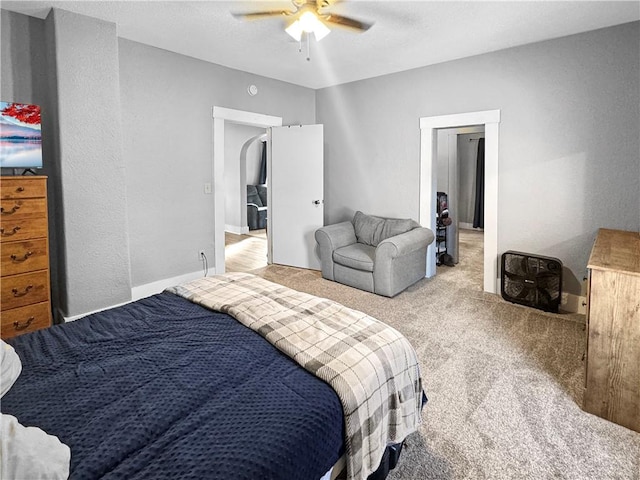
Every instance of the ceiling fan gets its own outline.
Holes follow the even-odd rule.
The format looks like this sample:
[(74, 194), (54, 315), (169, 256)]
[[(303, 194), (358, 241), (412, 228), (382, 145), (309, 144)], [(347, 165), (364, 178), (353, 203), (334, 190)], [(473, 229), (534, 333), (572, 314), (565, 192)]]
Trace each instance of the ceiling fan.
[(285, 31), (297, 41), (301, 41), (303, 34), (314, 34), (316, 41), (319, 41), (331, 32), (329, 26), (343, 28), (358, 32), (363, 32), (369, 29), (373, 24), (334, 14), (325, 10), (338, 1), (320, 0), (292, 0), (293, 10), (277, 10), (242, 13), (233, 13), (233, 17), (249, 20), (257, 20), (271, 17), (282, 16), (289, 18)]

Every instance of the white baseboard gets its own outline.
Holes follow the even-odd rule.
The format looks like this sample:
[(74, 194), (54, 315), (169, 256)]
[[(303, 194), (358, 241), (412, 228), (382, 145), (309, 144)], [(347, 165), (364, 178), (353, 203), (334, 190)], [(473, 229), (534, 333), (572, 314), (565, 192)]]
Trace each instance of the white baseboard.
[(250, 231), (249, 230), (248, 226), (240, 227), (241, 226), (229, 225), (225, 225), (225, 231), (236, 234), (240, 235), (242, 234), (246, 234)]
[(124, 305), (131, 302), (129, 301), (102, 308), (84, 313), (67, 317), (63, 313), (58, 307), (57, 311), (58, 315), (57, 318), (62, 318), (64, 321), (64, 323), (71, 322), (92, 314), (100, 312), (106, 310)]
[(560, 310), (565, 312), (572, 313), (586, 314), (586, 297), (584, 296), (576, 295), (568, 293), (563, 293), (561, 302), (560, 306)]
[[(203, 277), (203, 271), (199, 271), (165, 279), (134, 287), (131, 289), (132, 301), (135, 301), (161, 292), (165, 289), (169, 287), (197, 279)], [(210, 267), (208, 275), (214, 275), (216, 270)]]
[[(80, 314), (66, 317), (61, 310), (57, 309), (58, 317), (63, 319), (65, 323), (77, 320), (88, 315), (123, 305), (161, 292), (166, 288), (200, 278), (204, 275), (202, 271), (198, 271), (174, 277), (164, 279), (131, 288), (131, 301), (121, 303)], [(208, 275), (215, 275), (215, 269), (210, 267)]]

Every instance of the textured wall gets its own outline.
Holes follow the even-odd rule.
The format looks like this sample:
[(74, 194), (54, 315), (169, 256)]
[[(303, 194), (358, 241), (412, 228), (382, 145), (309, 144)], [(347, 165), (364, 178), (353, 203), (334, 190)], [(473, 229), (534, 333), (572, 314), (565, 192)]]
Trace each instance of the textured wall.
[[(197, 253), (201, 248), (206, 251), (211, 263), (214, 251), (213, 195), (203, 194), (203, 183), (212, 181), (212, 106), (218, 106), (282, 117), (284, 124), (315, 123), (315, 94), (313, 90), (235, 70), (126, 40), (120, 38), (120, 80), (128, 204), (132, 275), (132, 281), (135, 286), (200, 270), (201, 266)], [(259, 89), (258, 95), (250, 97), (246, 87), (255, 83)]]
[(48, 41), (53, 43), (57, 100), (58, 151), (54, 153), (59, 179), (60, 210), (55, 215), (56, 229), (63, 233), (63, 252), (58, 253), (64, 265), (58, 279), (61, 283), (61, 308), (65, 316), (72, 316), (131, 300), (131, 290), (124, 162), (122, 156), (120, 106), (118, 72), (118, 49), (115, 25), (88, 17), (54, 9), (46, 20), (48, 27)]
[(640, 170), (638, 133), (640, 124), (640, 22), (618, 26), (320, 90), (316, 93), (318, 122), (325, 124), (325, 221), (331, 223), (347, 219), (357, 208), (382, 215), (418, 218), (420, 117), (500, 109), (498, 253), (511, 249), (559, 257), (569, 269), (565, 284), (569, 292), (578, 293), (596, 230), (601, 227), (638, 231), (640, 227)]

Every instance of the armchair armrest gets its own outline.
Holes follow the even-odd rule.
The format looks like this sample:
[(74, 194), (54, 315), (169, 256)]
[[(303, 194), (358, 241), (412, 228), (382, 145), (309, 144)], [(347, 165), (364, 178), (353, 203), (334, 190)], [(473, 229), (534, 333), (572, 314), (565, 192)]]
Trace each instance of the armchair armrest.
[(322, 277), (334, 281), (334, 272), (333, 251), (340, 248), (357, 242), (354, 228), (352, 223), (348, 221), (323, 227), (315, 231), (315, 239), (319, 246), (322, 272)]
[(257, 204), (251, 203), (247, 203), (247, 222), (249, 230), (254, 230), (259, 228), (259, 208)]
[(379, 243), (376, 249), (376, 261), (379, 255), (384, 257), (395, 258), (425, 247), (432, 243), (435, 237), (433, 233), (430, 229), (422, 227), (417, 227), (405, 233), (386, 239)]
[(431, 230), (423, 227), (417, 227), (408, 232), (391, 237), (379, 243), (375, 251), (374, 282), (376, 294), (392, 297), (414, 282), (425, 276), (426, 270), (426, 253), (428, 245), (434, 241), (434, 235)]

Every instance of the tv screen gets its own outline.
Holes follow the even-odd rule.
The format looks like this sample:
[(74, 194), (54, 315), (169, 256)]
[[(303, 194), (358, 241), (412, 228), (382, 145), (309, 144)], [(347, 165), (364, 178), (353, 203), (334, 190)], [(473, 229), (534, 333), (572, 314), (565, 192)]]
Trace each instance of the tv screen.
[(5, 102), (0, 102), (0, 167), (9, 168), (42, 168), (42, 144), (40, 107), (35, 105)]

